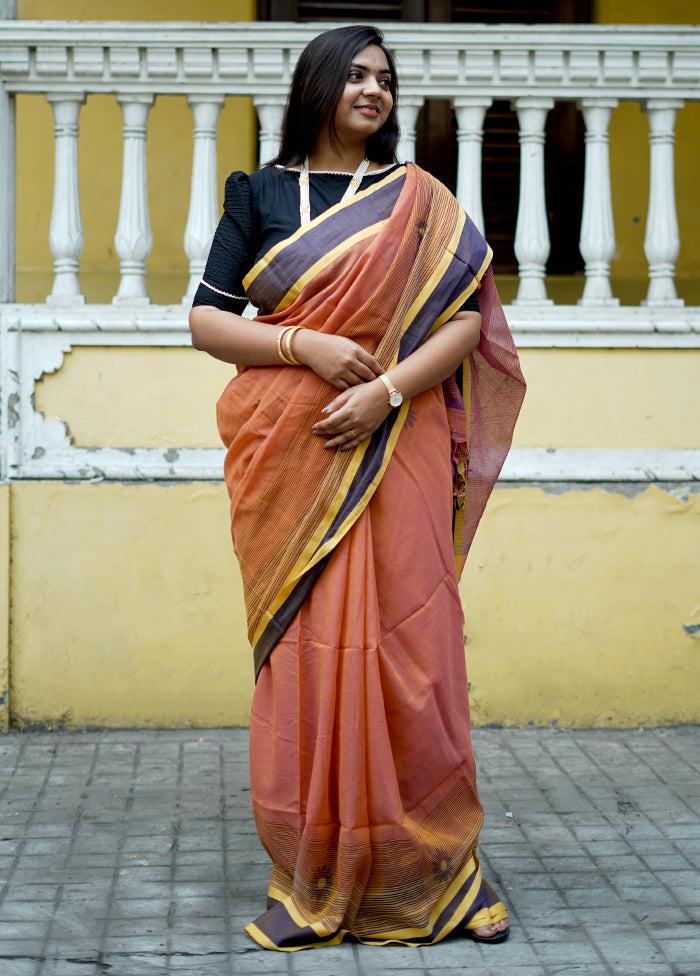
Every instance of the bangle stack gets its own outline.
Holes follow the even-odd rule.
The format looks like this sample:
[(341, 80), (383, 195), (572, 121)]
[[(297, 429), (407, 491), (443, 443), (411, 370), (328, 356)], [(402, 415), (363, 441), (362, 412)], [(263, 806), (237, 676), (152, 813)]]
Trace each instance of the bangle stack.
[(291, 339), (294, 333), (303, 327), (297, 325), (295, 326), (289, 326), (281, 330), (277, 337), (277, 350), (280, 358), (285, 364), (298, 366), (302, 365), (294, 356), (291, 350)]

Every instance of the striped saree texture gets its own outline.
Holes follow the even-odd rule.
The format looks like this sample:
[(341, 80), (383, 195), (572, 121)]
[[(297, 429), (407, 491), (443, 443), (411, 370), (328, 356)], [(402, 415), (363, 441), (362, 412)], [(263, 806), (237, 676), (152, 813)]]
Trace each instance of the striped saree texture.
[(489, 272), (490, 250), (450, 193), (416, 166), (408, 165), (333, 208), (272, 249), (250, 272), (245, 286), (263, 321), (316, 329), (350, 337), (373, 353), (386, 370), (409, 354), (477, 289), (484, 328), (479, 348), (451, 380), (404, 403), (368, 441), (352, 452), (327, 452), (310, 428), (337, 392), (308, 369), (282, 366), (245, 368), (229, 383), (218, 404), (219, 430), (227, 448), (225, 473), (231, 499), (232, 536), (241, 567), (257, 678), (251, 717), (251, 787), (257, 831), (273, 862), (267, 911), (246, 929), (265, 948), (291, 950), (335, 943), (350, 935), (365, 942), (423, 944), (506, 917), (505, 908), (482, 879), (475, 851), (482, 819), (470, 740), (467, 685), (458, 576), (489, 492), (507, 452), (525, 384)]

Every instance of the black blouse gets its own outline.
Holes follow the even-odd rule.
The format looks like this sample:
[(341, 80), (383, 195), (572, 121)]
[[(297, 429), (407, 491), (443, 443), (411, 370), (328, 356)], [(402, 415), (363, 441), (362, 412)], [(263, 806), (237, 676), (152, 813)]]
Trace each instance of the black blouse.
[[(300, 226), (299, 203), (299, 172), (275, 167), (266, 167), (249, 175), (239, 171), (232, 173), (226, 181), (224, 211), (214, 236), (203, 277), (194, 296), (193, 305), (207, 305), (240, 314), (248, 302), (241, 282), (255, 263), (274, 245), (292, 235)], [(310, 203), (312, 220), (341, 200), (352, 174), (312, 172), (310, 176)], [(366, 189), (396, 167), (390, 166), (364, 176), (359, 189)], [(475, 292), (461, 308), (467, 311), (479, 311)]]

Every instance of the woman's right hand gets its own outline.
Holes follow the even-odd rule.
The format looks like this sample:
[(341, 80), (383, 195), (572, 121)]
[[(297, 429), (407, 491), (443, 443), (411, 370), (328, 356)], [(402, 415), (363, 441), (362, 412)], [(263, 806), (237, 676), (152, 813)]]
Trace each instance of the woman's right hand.
[(302, 329), (291, 336), (291, 348), (295, 358), (333, 386), (341, 391), (364, 382), (371, 381), (384, 372), (377, 360), (357, 343), (345, 337), (322, 333), (309, 329)]

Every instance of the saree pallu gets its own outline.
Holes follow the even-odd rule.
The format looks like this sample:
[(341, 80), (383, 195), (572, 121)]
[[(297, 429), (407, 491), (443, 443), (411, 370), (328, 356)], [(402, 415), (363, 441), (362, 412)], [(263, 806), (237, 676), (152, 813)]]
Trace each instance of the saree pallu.
[[(373, 353), (386, 369), (411, 352), (479, 287), (484, 334), (479, 348), (451, 381), (405, 402), (367, 442), (352, 452), (328, 451), (310, 429), (337, 392), (307, 369), (290, 367), (247, 368), (229, 384), (218, 405), (219, 428), (227, 450), (225, 472), (230, 494), (234, 545), (240, 561), (257, 675), (251, 718), (251, 787), (257, 831), (273, 862), (267, 912), (246, 928), (266, 948), (289, 950), (336, 943), (349, 934), (365, 942), (431, 943), (465, 927), (474, 928), (506, 917), (505, 908), (482, 879), (475, 850), (482, 820), (471, 745), (458, 575), (486, 499), (507, 451), (523, 388), (515, 353), (488, 273), (490, 251), (446, 189), (411, 165), (330, 210), (270, 251), (252, 271), (246, 285), (263, 321), (293, 324), (349, 336)], [(452, 504), (456, 476), (460, 505)]]

